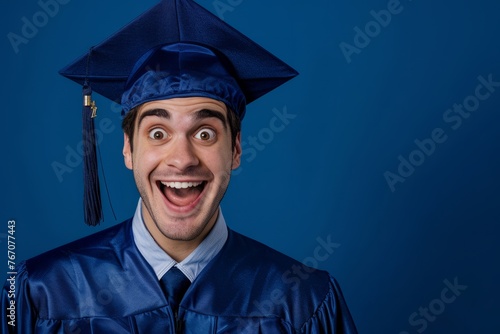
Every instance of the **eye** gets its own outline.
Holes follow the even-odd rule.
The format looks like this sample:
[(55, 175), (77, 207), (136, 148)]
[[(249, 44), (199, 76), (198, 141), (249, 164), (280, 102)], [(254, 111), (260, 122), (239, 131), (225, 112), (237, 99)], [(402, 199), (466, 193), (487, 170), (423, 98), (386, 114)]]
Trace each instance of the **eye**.
[(160, 128), (155, 128), (149, 132), (149, 138), (153, 139), (154, 140), (161, 140), (165, 139), (168, 135), (168, 133), (164, 130)]
[(204, 128), (202, 129), (196, 133), (195, 138), (204, 141), (209, 141), (214, 140), (216, 136), (216, 132), (213, 130), (208, 128)]

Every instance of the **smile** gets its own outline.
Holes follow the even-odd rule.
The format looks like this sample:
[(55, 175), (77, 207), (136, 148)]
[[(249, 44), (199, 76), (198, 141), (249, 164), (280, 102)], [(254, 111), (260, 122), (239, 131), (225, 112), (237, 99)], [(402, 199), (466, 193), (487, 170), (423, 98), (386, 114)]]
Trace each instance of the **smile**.
[(197, 187), (203, 183), (204, 182), (160, 182), (165, 186), (170, 188), (181, 189), (185, 189), (193, 187)]
[(159, 181), (157, 183), (160, 190), (166, 199), (169, 204), (175, 207), (188, 209), (188, 207), (195, 207), (202, 195), (204, 191), (207, 181)]

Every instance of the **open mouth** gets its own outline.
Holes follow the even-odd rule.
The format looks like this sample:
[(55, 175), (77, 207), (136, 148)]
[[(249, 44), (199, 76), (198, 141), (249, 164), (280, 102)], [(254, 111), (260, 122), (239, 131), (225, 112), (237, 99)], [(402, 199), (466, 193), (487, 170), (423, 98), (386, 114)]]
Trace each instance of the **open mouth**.
[(194, 203), (199, 198), (203, 191), (207, 183), (206, 181), (186, 182), (178, 182), (162, 181), (158, 181), (157, 183), (161, 192), (162, 192), (168, 201), (174, 205), (180, 207), (184, 207)]

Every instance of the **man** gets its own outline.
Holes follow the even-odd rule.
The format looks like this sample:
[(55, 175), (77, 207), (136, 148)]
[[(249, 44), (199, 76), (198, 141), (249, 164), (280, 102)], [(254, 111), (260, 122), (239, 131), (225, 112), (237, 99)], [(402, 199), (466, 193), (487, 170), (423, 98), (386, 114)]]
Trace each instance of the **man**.
[(5, 333), (347, 333), (357, 333), (337, 283), (328, 273), (310, 268), (257, 242), (228, 229), (219, 205), (229, 184), (231, 170), (239, 166), (241, 157), (240, 124), (247, 104), (295, 76), (294, 70), (190, 0), (164, 0), (61, 72), (84, 86), (84, 130), (89, 160), (85, 162), (85, 219), (91, 226), (100, 220), (99, 186), (97, 182), (94, 140), (92, 133), (95, 108), (90, 97), (91, 89), (113, 100), (120, 98), (125, 116), (123, 121), (125, 165), (132, 170), (141, 197), (134, 217), (120, 224), (23, 262), (17, 269), (15, 298), (9, 294), (9, 282), (4, 288), (2, 300), (3, 313), (14, 303), (17, 312), (15, 326), (8, 325), (8, 312), (3, 315), (2, 328)]

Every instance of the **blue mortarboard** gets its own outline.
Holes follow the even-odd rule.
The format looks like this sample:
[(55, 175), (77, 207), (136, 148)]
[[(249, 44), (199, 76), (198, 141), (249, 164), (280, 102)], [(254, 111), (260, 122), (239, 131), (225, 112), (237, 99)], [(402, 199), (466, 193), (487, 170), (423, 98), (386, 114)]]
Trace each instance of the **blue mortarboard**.
[(82, 85), (84, 97), (83, 113), (85, 154), (84, 169), (84, 192), (85, 222), (90, 225), (98, 224), (102, 217), (93, 120), (95, 109), (90, 92), (94, 91), (111, 100), (121, 103), (124, 113), (146, 102), (177, 97), (202, 96), (222, 101), (243, 119), (246, 105), (294, 77), (298, 74), (294, 69), (196, 3), (191, 0), (162, 0), (161, 2), (130, 23), (112, 36), (60, 71), (62, 75)]

